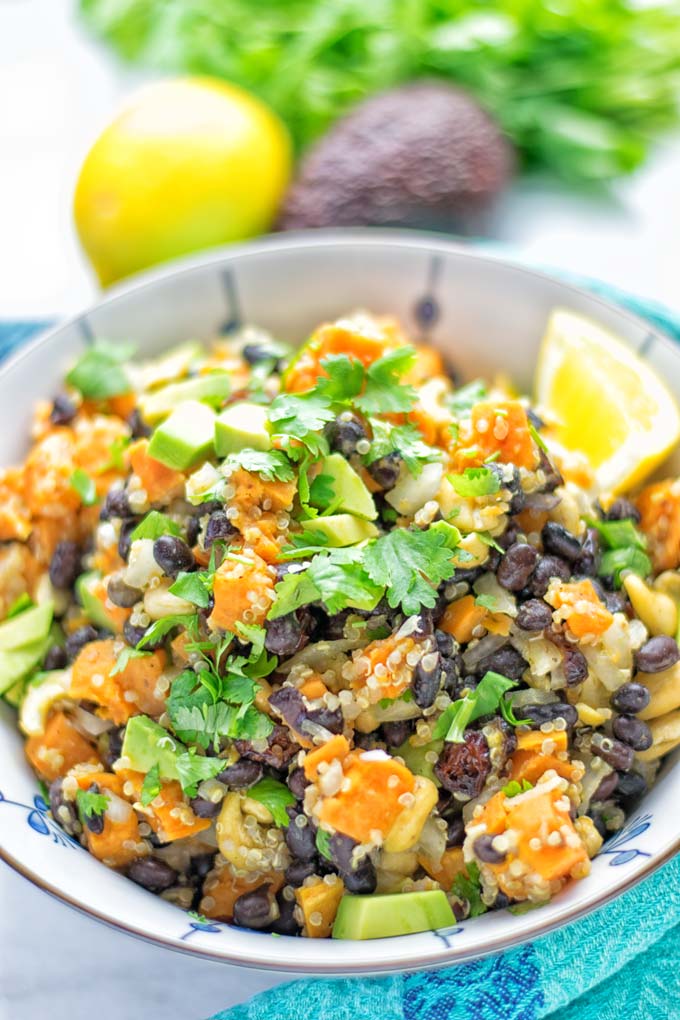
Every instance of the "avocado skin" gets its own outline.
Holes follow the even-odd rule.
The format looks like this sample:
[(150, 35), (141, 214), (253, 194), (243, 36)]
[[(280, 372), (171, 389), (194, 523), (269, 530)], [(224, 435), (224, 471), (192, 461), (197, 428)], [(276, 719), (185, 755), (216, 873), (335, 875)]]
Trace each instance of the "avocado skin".
[(361, 225), (399, 225), (464, 229), (471, 226), (511, 178), (515, 163), (514, 150), (493, 119), (465, 92), (434, 80), (422, 80), (376, 95), (358, 105), (309, 150), (283, 203), (278, 225), (282, 230)]

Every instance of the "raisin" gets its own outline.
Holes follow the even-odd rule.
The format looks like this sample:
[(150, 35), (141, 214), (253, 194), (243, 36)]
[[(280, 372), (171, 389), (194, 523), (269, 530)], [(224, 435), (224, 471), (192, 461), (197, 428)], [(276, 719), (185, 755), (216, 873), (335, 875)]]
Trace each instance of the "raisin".
[(446, 743), (434, 768), (434, 772), (444, 788), (467, 799), (478, 797), (483, 788), (491, 767), (488, 743), (480, 731), (467, 731), (463, 743)]

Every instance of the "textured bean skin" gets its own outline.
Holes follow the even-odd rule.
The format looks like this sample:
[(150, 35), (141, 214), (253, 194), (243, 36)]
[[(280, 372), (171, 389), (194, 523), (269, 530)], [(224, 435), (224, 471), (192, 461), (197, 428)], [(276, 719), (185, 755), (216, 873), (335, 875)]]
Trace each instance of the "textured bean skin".
[(377, 878), (374, 866), (368, 856), (362, 857), (356, 866), (353, 860), (353, 850), (356, 845), (355, 841), (337, 832), (329, 839), (329, 852), (331, 860), (341, 876), (349, 893), (361, 895), (374, 892), (377, 884)]
[(549, 521), (544, 525), (541, 534), (544, 549), (546, 553), (557, 556), (571, 563), (577, 560), (581, 554), (582, 550), (580, 540), (557, 522)]
[(222, 508), (212, 513), (207, 523), (206, 527), (204, 543), (206, 549), (211, 547), (215, 541), (229, 541), (234, 535), (238, 534), (238, 530), (231, 522)]
[(388, 747), (394, 748), (399, 747), (407, 740), (411, 733), (413, 728), (412, 724), (410, 720), (401, 720), (401, 721), (382, 723), (382, 733), (384, 740)]
[(176, 883), (178, 878), (177, 872), (165, 862), (153, 857), (145, 857), (134, 861), (130, 866), (127, 873), (129, 878), (140, 885), (155, 892), (167, 889)]
[(71, 661), (76, 658), (81, 649), (87, 644), (98, 639), (99, 634), (96, 629), (90, 625), (85, 625), (77, 629), (66, 638), (66, 652), (69, 660)]
[(49, 418), (51, 423), (57, 426), (61, 426), (69, 424), (77, 414), (77, 407), (70, 397), (65, 394), (58, 394), (54, 399)]
[(117, 727), (109, 730), (100, 737), (98, 743), (98, 749), (103, 762), (111, 771), (114, 763), (121, 755), (125, 727)]
[(465, 827), (462, 815), (457, 815), (447, 821), (447, 829), (446, 844), (447, 848), (462, 846), (465, 838)]
[(647, 783), (643, 777), (638, 773), (631, 771), (618, 773), (618, 783), (616, 792), (618, 799), (632, 800), (638, 798), (647, 791)]
[(581, 551), (574, 563), (574, 570), (578, 575), (589, 576), (596, 576), (600, 560), (600, 542), (599, 533), (593, 528), (588, 528), (581, 547)]
[(234, 921), (238, 926), (259, 930), (266, 928), (272, 923), (272, 907), (269, 894), (270, 883), (266, 883), (252, 891), (245, 893), (236, 899), (234, 906)]
[(473, 850), (477, 857), (482, 861), (489, 864), (498, 864), (503, 863), (507, 855), (499, 852), (492, 845), (494, 837), (487, 834), (483, 834), (474, 841)]
[(643, 751), (652, 746), (653, 740), (650, 728), (645, 722), (632, 715), (623, 714), (615, 718), (612, 724), (612, 729), (616, 738), (631, 747), (636, 751)]
[(46, 671), (61, 669), (67, 665), (68, 660), (66, 652), (60, 645), (54, 644), (48, 650), (43, 661), (43, 669)]
[(332, 733), (337, 734), (342, 733), (344, 726), (344, 717), (340, 708), (332, 709), (325, 707), (307, 711), (305, 717), (307, 721), (314, 723), (323, 727)]
[(120, 576), (114, 576), (109, 579), (107, 587), (107, 596), (114, 605), (124, 608), (130, 608), (143, 598), (143, 593), (139, 590), (125, 583)]
[(118, 548), (118, 553), (122, 560), (127, 561), (130, 552), (132, 541), (131, 536), (137, 525), (136, 520), (124, 520), (121, 524), (119, 535)]
[(555, 577), (563, 581), (568, 581), (571, 575), (571, 569), (565, 560), (555, 556), (547, 555), (540, 558), (532, 576), (529, 585), (533, 595), (540, 598), (544, 596), (548, 589), (551, 579)]
[(528, 718), (537, 728), (546, 722), (552, 722), (558, 718), (563, 718), (569, 728), (574, 727), (578, 719), (578, 713), (574, 706), (561, 702), (543, 704), (539, 703), (523, 705), (519, 711), (522, 718)]
[(640, 513), (634, 503), (627, 499), (618, 497), (611, 505), (605, 515), (605, 519), (609, 521), (618, 521), (628, 519), (632, 520), (635, 524), (639, 524), (641, 519)]
[(146, 438), (150, 436), (152, 432), (152, 428), (145, 423), (138, 408), (135, 408), (128, 417), (127, 422), (130, 428), (132, 438)]
[(538, 553), (535, 548), (525, 543), (516, 543), (509, 548), (501, 561), (497, 571), (497, 581), (506, 589), (512, 591), (520, 591), (527, 583), (538, 561)]
[(584, 682), (588, 675), (588, 666), (586, 658), (580, 650), (574, 647), (569, 646), (565, 646), (563, 652), (563, 667), (566, 680), (568, 687), (576, 686)]
[(367, 438), (366, 430), (360, 420), (354, 416), (347, 418), (341, 415), (326, 425), (325, 430), (326, 437), (332, 450), (338, 452), (347, 459), (355, 453), (357, 443)]
[[(58, 778), (51, 783), (49, 789), (49, 801), (50, 807), (54, 820), (68, 833), (72, 835), (79, 830), (79, 820), (77, 811), (74, 802), (65, 800), (63, 792), (63, 778)], [(68, 817), (62, 817), (62, 812), (64, 807), (68, 813)]]
[[(147, 632), (148, 628), (133, 626), (128, 618), (125, 622), (123, 629), (123, 635), (128, 645), (135, 647), (143, 639)], [(155, 641), (144, 645), (144, 650), (151, 651), (160, 647), (164, 641), (164, 637), (160, 637)]]
[(656, 636), (647, 641), (636, 653), (636, 664), (638, 669), (647, 673), (656, 673), (668, 669), (680, 660), (680, 651), (676, 642), (673, 638), (665, 636)]
[(602, 758), (614, 769), (618, 771), (628, 771), (632, 766), (634, 759), (634, 751), (631, 747), (617, 739), (605, 738), (604, 744), (596, 740), (591, 741), (591, 751), (595, 754)]
[(527, 663), (519, 652), (511, 645), (507, 644), (497, 650), (480, 662), (478, 669), (481, 676), (488, 671), (494, 671), (510, 679), (519, 680), (522, 676), (527, 667)]
[(220, 802), (216, 803), (204, 797), (198, 796), (190, 799), (190, 805), (196, 816), (202, 818), (213, 818), (219, 813), (220, 807)]
[(263, 750), (255, 750), (248, 741), (240, 740), (235, 740), (234, 745), (242, 756), (280, 771), (287, 767), (300, 750), (300, 746), (294, 739), (286, 727), (275, 725), (273, 729), (267, 738), (267, 747)]
[(218, 780), (223, 783), (234, 789), (246, 789), (258, 782), (262, 778), (263, 772), (263, 766), (257, 762), (241, 759), (225, 769), (217, 776)]
[[(285, 842), (293, 857), (305, 861), (311, 861), (316, 857), (317, 853), (314, 829), (302, 812), (296, 812), (292, 807), (287, 810), (291, 821), (285, 830)], [(297, 824), (297, 818), (305, 819), (306, 824), (302, 827)]]
[(124, 519), (130, 518), (134, 516), (129, 503), (126, 491), (120, 487), (109, 491), (106, 497), (100, 516), (103, 519), (119, 518)]
[(632, 681), (622, 685), (611, 697), (611, 705), (616, 711), (624, 714), (633, 715), (643, 710), (649, 704), (650, 698), (649, 689), (642, 684), (637, 682)]
[(540, 599), (530, 599), (521, 605), (517, 613), (516, 622), (521, 629), (529, 631), (541, 631), (552, 625), (552, 610), (550, 606)]
[(298, 859), (293, 861), (286, 870), (285, 875), (286, 883), (298, 888), (303, 884), (305, 879), (316, 873), (318, 868), (318, 860), (316, 858), (304, 861)]
[(304, 798), (306, 789), (309, 783), (305, 776), (303, 768), (295, 768), (290, 773), (287, 780), (287, 785), (297, 800), (301, 802)]
[(394, 451), (368, 465), (368, 471), (371, 476), (383, 490), (388, 490), (394, 487), (398, 479), (402, 462), (402, 457), (398, 452)]
[(187, 544), (181, 539), (176, 536), (164, 535), (154, 541), (153, 555), (156, 562), (167, 576), (176, 577), (179, 573), (191, 570), (195, 563), (193, 554)]
[(424, 667), (422, 660), (416, 665), (411, 684), (414, 701), (421, 708), (428, 708), (433, 704), (439, 691), (441, 682), (441, 664), (439, 652), (424, 656), (429, 665), (429, 660), (434, 659), (429, 669)]
[(592, 801), (603, 801), (609, 799), (617, 788), (619, 781), (619, 776), (617, 772), (613, 771), (604, 777), (592, 796)]
[(279, 908), (279, 917), (272, 923), (271, 930), (276, 933), (282, 935), (294, 936), (300, 933), (300, 927), (295, 918), (295, 911), (296, 905), (295, 901), (287, 900), (280, 893), (277, 897), (277, 901)]
[(313, 619), (309, 610), (304, 607), (273, 620), (266, 621), (266, 628), (265, 647), (270, 653), (283, 657), (292, 657), (308, 643), (313, 624)]
[(81, 571), (81, 550), (77, 543), (67, 540), (58, 542), (51, 560), (49, 570), (50, 581), (55, 588), (62, 590), (70, 590)]

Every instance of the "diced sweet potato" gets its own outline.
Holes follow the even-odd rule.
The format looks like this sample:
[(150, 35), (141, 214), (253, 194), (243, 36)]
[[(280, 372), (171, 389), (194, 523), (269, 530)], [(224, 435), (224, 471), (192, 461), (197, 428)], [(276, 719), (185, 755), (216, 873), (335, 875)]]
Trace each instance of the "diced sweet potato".
[(200, 912), (209, 918), (226, 922), (232, 922), (235, 901), (241, 896), (267, 883), (270, 885), (270, 893), (275, 894), (283, 887), (284, 877), (281, 872), (260, 872), (237, 874), (229, 863), (225, 862), (224, 866), (216, 868), (206, 879), (203, 890), (203, 897), (199, 905)]
[(649, 553), (656, 572), (680, 567), (680, 479), (667, 479), (660, 482), (649, 485), (643, 489), (637, 500), (637, 506), (641, 516), (641, 528), (647, 538)]
[(326, 938), (330, 936), (332, 927), (336, 916), (340, 901), (344, 893), (344, 884), (338, 876), (330, 875), (325, 879), (321, 879), (315, 883), (303, 886), (295, 890), (295, 896), (304, 916), (304, 929), (306, 937), (317, 938)]
[(470, 421), (462, 423), (453, 456), (454, 471), (462, 471), (467, 467), (480, 465), (495, 454), (500, 462), (509, 463), (532, 470), (538, 465), (537, 447), (532, 437), (525, 408), (516, 400), (481, 401), (472, 408)]
[(135, 692), (135, 710), (151, 716), (158, 716), (165, 710), (165, 694), (157, 691), (157, 684), (166, 666), (167, 660), (166, 654), (161, 648), (140, 658), (131, 658), (123, 670), (117, 675), (120, 686), (124, 692)]
[(320, 811), (320, 819), (342, 833), (362, 843), (370, 841), (379, 832), (384, 837), (389, 831), (405, 805), (400, 799), (405, 794), (412, 794), (415, 783), (414, 775), (402, 763), (390, 758), (372, 760), (360, 755), (350, 755), (344, 762), (344, 781), (341, 788), (334, 796), (323, 799)]
[(397, 638), (395, 635), (373, 641), (354, 657), (355, 677), (350, 684), (355, 691), (365, 687), (370, 701), (376, 702), (384, 698), (392, 699), (400, 696), (410, 686), (414, 667), (408, 664), (407, 656), (416, 649), (416, 641), (411, 637)]
[(274, 581), (272, 569), (259, 557), (254, 554), (247, 556), (226, 557), (215, 574), (213, 591), (214, 599), (214, 607), (209, 619), (209, 625), (213, 628), (221, 628), (236, 634), (236, 623), (255, 624), (262, 624), (273, 601), (274, 595)]
[(323, 697), (328, 693), (328, 689), (319, 675), (314, 675), (303, 683), (299, 688), (300, 693), (306, 698), (311, 701)]
[(67, 428), (59, 428), (37, 443), (30, 452), (24, 465), (24, 493), (27, 506), (32, 515), (61, 519), (77, 511), (81, 503), (80, 497), (71, 484), (71, 479), (76, 466), (73, 458), (74, 450), (74, 440), (72, 431)]
[[(197, 834), (211, 827), (211, 819), (197, 817), (185, 798), (179, 782), (172, 780), (162, 780), (160, 793), (148, 806), (137, 808), (147, 814), (149, 824), (163, 842), (170, 842)], [(125, 789), (129, 790), (129, 783), (134, 791), (134, 798), (139, 801), (145, 774), (125, 769), (119, 776), (125, 781)]]
[(173, 497), (181, 494), (184, 486), (184, 476), (179, 472), (163, 464), (148, 454), (148, 439), (140, 439), (128, 448), (128, 456), (132, 469), (139, 477), (150, 503), (167, 502)]
[(384, 319), (360, 324), (344, 321), (320, 326), (301, 350), (283, 376), (284, 389), (290, 392), (304, 392), (313, 388), (321, 376), (325, 374), (320, 362), (331, 354), (345, 354), (359, 361), (366, 367), (403, 341), (395, 320)]
[(49, 782), (64, 775), (76, 765), (84, 763), (98, 763), (99, 757), (94, 747), (72, 724), (62, 711), (55, 711), (48, 720), (44, 734), (30, 737), (26, 742), (25, 753), (36, 772)]
[(544, 743), (549, 740), (554, 744), (554, 751), (566, 751), (568, 746), (568, 740), (566, 730), (553, 730), (548, 733), (538, 730), (529, 730), (517, 733), (517, 750), (525, 751), (529, 751), (533, 753), (542, 753)]
[(573, 635), (578, 638), (597, 636), (605, 632), (613, 622), (613, 617), (601, 601), (591, 581), (586, 579), (576, 582), (552, 584), (545, 596), (546, 600), (557, 610), (561, 610), (560, 615)]
[(561, 776), (571, 781), (574, 777), (575, 771), (570, 761), (559, 758), (552, 754), (537, 753), (526, 750), (518, 750), (511, 756), (510, 779), (520, 782), (526, 780), (534, 785), (547, 770), (553, 769)]
[(346, 758), (350, 750), (348, 741), (342, 734), (334, 736), (328, 741), (307, 754), (304, 763), (304, 770), (306, 778), (310, 781), (314, 781), (318, 778), (319, 766), (322, 762), (329, 763), (337, 758), (342, 761)]
[(139, 831), (139, 824), (137, 816), (131, 805), (124, 803), (123, 780), (112, 773), (98, 772), (78, 777), (78, 783), (81, 789), (86, 790), (94, 783), (99, 787), (101, 793), (110, 792), (117, 800), (117, 809), (113, 818), (107, 809), (104, 813), (104, 827), (102, 833), (94, 833), (85, 825), (84, 832), (88, 848), (93, 855), (108, 866), (114, 868), (123, 868), (147, 852)]
[(5, 542), (15, 540), (24, 541), (31, 532), (31, 516), (24, 497), (24, 473), (22, 468), (11, 468), (0, 472), (0, 541)]
[(461, 644), (469, 642), (472, 638), (475, 628), (484, 623), (488, 614), (488, 610), (481, 606), (475, 604), (474, 595), (468, 594), (454, 601), (447, 606), (437, 626), (451, 635)]
[(270, 481), (262, 478), (259, 474), (239, 468), (230, 475), (230, 482), (235, 488), (235, 493), (231, 501), (232, 505), (247, 516), (250, 511), (256, 507), (266, 511), (271, 511), (275, 512), (288, 510), (292, 506), (296, 491), (296, 482)]
[(136, 710), (134, 703), (124, 697), (125, 692), (120, 679), (121, 674), (111, 675), (117, 660), (113, 639), (105, 639), (87, 644), (82, 648), (73, 665), (71, 691), (74, 698), (92, 701), (100, 706), (99, 714), (110, 719), (119, 726), (125, 723)]
[(436, 863), (422, 853), (418, 855), (418, 862), (423, 869), (442, 886), (445, 891), (449, 892), (458, 874), (463, 874), (467, 876), (464, 859), (462, 846), (445, 850), (440, 862)]

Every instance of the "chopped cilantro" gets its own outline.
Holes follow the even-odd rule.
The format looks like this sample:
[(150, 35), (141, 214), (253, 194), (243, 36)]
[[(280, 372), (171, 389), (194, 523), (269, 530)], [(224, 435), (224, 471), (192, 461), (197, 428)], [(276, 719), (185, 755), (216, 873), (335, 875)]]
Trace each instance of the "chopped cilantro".
[(102, 815), (106, 809), (109, 802), (109, 797), (105, 794), (79, 789), (76, 794), (76, 802), (79, 813), (86, 818), (91, 818)]
[(140, 800), (143, 805), (147, 806), (158, 796), (161, 791), (161, 784), (159, 763), (155, 763), (145, 776), (141, 788)]
[(314, 392), (334, 403), (350, 403), (359, 395), (364, 383), (365, 371), (361, 362), (344, 354), (334, 354), (328, 356), (321, 361), (321, 367), (327, 375), (320, 377), (315, 387)]
[(511, 696), (508, 698), (502, 697), (499, 703), (499, 707), (503, 718), (509, 725), (516, 726), (532, 724), (530, 719), (519, 719), (515, 716), (513, 704), (513, 697)]
[(403, 425), (394, 425), (376, 418), (371, 418), (370, 423), (373, 436), (370, 449), (364, 460), (367, 465), (393, 452), (399, 452), (410, 473), (415, 477), (420, 476), (424, 463), (442, 459), (442, 451), (423, 442), (421, 434), (415, 426), (409, 424)]
[(462, 474), (449, 475), (448, 479), (457, 494), (463, 497), (480, 497), (497, 493), (501, 487), (501, 483), (497, 473), (487, 467), (471, 467), (465, 469)]
[(34, 607), (35, 604), (28, 594), (25, 592), (16, 598), (8, 610), (7, 617), (9, 619), (17, 616), (29, 609)]
[(405, 346), (388, 352), (368, 366), (363, 393), (355, 399), (355, 404), (365, 413), (400, 413), (410, 411), (417, 397), (416, 390), (412, 386), (401, 383), (400, 379), (413, 365), (417, 356), (414, 348)]
[(197, 788), (199, 783), (215, 777), (226, 767), (224, 760), (214, 757), (199, 756), (193, 748), (177, 756), (175, 760), (180, 783), (184, 793), (188, 797), (195, 797), (198, 792)]
[(460, 899), (468, 902), (468, 916), (472, 918), (482, 915), (488, 910), (481, 897), (481, 884), (479, 868), (475, 862), (466, 862), (465, 871), (457, 873), (452, 886), (452, 893)]
[(73, 472), (70, 478), (70, 486), (78, 495), (83, 506), (94, 506), (98, 501), (95, 482), (87, 472), (81, 468), (76, 468)]
[(286, 807), (295, 804), (295, 798), (287, 786), (281, 782), (270, 777), (265, 777), (248, 789), (248, 797), (253, 799), (264, 805), (271, 813), (277, 826), (282, 827), (287, 827), (289, 823), (289, 817), (286, 811)]
[(126, 647), (119, 653), (114, 667), (110, 672), (109, 676), (113, 676), (123, 672), (131, 660), (145, 657), (151, 654), (151, 652), (142, 650), (137, 648)]
[(497, 611), (497, 597), (490, 594), (480, 594), (475, 597), (475, 604), (492, 612)]
[(370, 611), (378, 604), (383, 593), (383, 587), (373, 582), (362, 564), (362, 550), (350, 549), (333, 549), (315, 555), (305, 570), (287, 574), (276, 586), (276, 600), (269, 614), (269, 619), (275, 619), (294, 611), (304, 605), (322, 601), (329, 613), (334, 614), (348, 607)]
[(312, 394), (302, 396), (291, 394), (279, 394), (272, 402), (268, 410), (270, 420), (277, 430), (283, 444), (290, 456), (295, 456), (300, 444), (314, 456), (320, 456), (328, 452), (328, 444), (322, 434), (325, 424), (334, 418), (335, 414), (326, 398)]
[(533, 788), (533, 784), (528, 779), (524, 779), (520, 782), (516, 780), (511, 780), (507, 785), (502, 788), (502, 791), (508, 798), (512, 798)]
[(177, 627), (183, 627), (188, 631), (192, 633), (196, 633), (198, 625), (198, 617), (194, 614), (177, 614), (161, 618), (153, 622), (137, 645), (137, 650), (142, 649), (148, 644), (152, 644), (164, 637), (172, 630)]
[(496, 539), (487, 532), (483, 531), (476, 532), (477, 536), (482, 543), (502, 553), (507, 551), (498, 543)]
[(133, 531), (130, 537), (132, 542), (141, 539), (150, 539), (154, 540), (165, 535), (180, 536), (180, 528), (172, 519), (156, 510), (151, 510), (144, 518)]
[(262, 451), (246, 448), (235, 453), (229, 454), (225, 462), (227, 466), (242, 468), (249, 472), (256, 473), (268, 481), (277, 481), (288, 482), (293, 480), (295, 476), (294, 470), (289, 460), (283, 452), (276, 450)]
[(449, 399), (448, 404), (449, 408), (455, 416), (459, 416), (472, 409), (473, 406), (487, 397), (488, 393), (485, 383), (481, 380), (475, 380), (456, 390)]
[(607, 521), (588, 520), (588, 524), (597, 530), (608, 549), (636, 548), (644, 551), (646, 547), (646, 541), (644, 535), (637, 529), (633, 520), (627, 517), (627, 519)]
[(111, 443), (109, 450), (109, 459), (98, 468), (96, 474), (102, 474), (111, 470), (117, 470), (122, 472), (125, 468), (124, 451), (131, 441), (129, 437), (119, 436)]
[(474, 721), (497, 710), (505, 692), (516, 686), (517, 682), (492, 671), (487, 671), (477, 687), (462, 698), (455, 701), (447, 707), (437, 721), (433, 731), (433, 739), (443, 739), (448, 742), (463, 742), (466, 728)]
[(454, 575), (455, 568), (451, 555), (452, 542), (459, 534), (456, 528), (442, 521), (424, 531), (398, 528), (367, 545), (363, 557), (363, 565), (370, 578), (374, 583), (385, 587), (389, 605), (393, 608), (401, 605), (406, 615), (412, 615), (420, 611), (421, 607), (432, 608), (436, 602), (438, 584)]
[(622, 572), (628, 571), (645, 578), (652, 572), (652, 564), (646, 553), (640, 549), (635, 547), (609, 549), (603, 554), (598, 572), (599, 576), (604, 577), (613, 576), (616, 587), (620, 587)]
[(131, 385), (122, 364), (134, 354), (134, 346), (122, 343), (113, 344), (103, 341), (98, 342), (81, 356), (66, 377), (67, 383), (79, 391), (83, 397), (96, 400), (127, 393), (131, 390)]
[(214, 580), (214, 572), (206, 571), (196, 571), (191, 573), (180, 572), (169, 589), (171, 593), (203, 609), (208, 608)]
[(319, 828), (317, 830), (315, 839), (316, 847), (320, 855), (327, 860), (331, 860), (330, 847), (330, 833), (323, 829)]
[(332, 475), (320, 473), (314, 477), (310, 485), (309, 494), (309, 501), (313, 506), (323, 510), (327, 510), (335, 505), (337, 508), (337, 496), (333, 484), (334, 479)]

